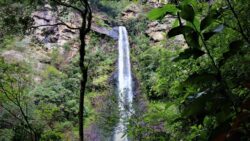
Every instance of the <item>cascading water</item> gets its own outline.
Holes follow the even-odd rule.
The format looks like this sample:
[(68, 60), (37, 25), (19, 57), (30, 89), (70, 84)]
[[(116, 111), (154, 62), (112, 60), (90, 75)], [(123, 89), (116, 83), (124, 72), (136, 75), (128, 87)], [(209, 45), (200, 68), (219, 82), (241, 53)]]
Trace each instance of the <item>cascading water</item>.
[(118, 79), (118, 86), (119, 92), (118, 97), (118, 101), (120, 113), (120, 117), (119, 122), (116, 128), (115, 129), (114, 137), (113, 141), (128, 141), (128, 137), (125, 135), (126, 125), (126, 119), (129, 119), (130, 116), (133, 111), (132, 105), (133, 99), (132, 82), (131, 67), (130, 60), (128, 36), (126, 28), (120, 25), (119, 30), (119, 45), (118, 43), (119, 48), (119, 52)]

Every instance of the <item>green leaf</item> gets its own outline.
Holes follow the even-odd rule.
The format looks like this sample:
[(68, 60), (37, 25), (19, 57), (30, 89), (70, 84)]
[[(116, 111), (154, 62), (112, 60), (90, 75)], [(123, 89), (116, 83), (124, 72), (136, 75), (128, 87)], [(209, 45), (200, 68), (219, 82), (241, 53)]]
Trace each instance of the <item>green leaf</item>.
[(217, 33), (213, 32), (205, 32), (207, 33), (203, 33), (204, 40), (206, 41), (211, 37)]
[(232, 42), (231, 42), (229, 46), (229, 50), (227, 52), (223, 53), (223, 57), (219, 62), (219, 66), (221, 67), (224, 63), (225, 65), (225, 63), (229, 58), (233, 56), (237, 53), (238, 53), (238, 52), (243, 45), (244, 44), (242, 40), (237, 40)]
[(184, 0), (180, 2), (182, 3), (180, 4), (190, 4), (195, 7), (197, 4), (197, 0)]
[(204, 112), (206, 112), (205, 109), (206, 102), (210, 97), (210, 95), (208, 94), (204, 94), (198, 97), (194, 98), (193, 98), (191, 103), (187, 105), (187, 107), (183, 110), (182, 115), (182, 117), (187, 117), (194, 116), (200, 114)]
[(187, 34), (186, 37), (186, 41), (191, 48), (200, 48), (199, 40), (199, 36), (197, 32), (191, 32)]
[(206, 82), (206, 83), (216, 81), (217, 79), (217, 75), (212, 73), (204, 72), (202, 73), (195, 73), (189, 76), (185, 82), (187, 84), (197, 84), (204, 83), (204, 79)]
[(201, 31), (205, 29), (213, 23), (221, 14), (221, 13), (215, 10), (211, 11), (201, 22), (200, 29)]
[(147, 17), (151, 20), (155, 20), (164, 18), (164, 17), (167, 13), (174, 14), (178, 11), (178, 10), (175, 5), (170, 4), (166, 4), (166, 5), (160, 8), (156, 8), (150, 11), (147, 15)]
[(211, 24), (214, 20), (211, 15), (208, 15), (208, 16), (204, 18), (201, 22), (200, 29), (203, 30)]
[(228, 120), (232, 118), (233, 114), (232, 113), (229, 109), (226, 109), (216, 114), (216, 119), (218, 123), (223, 123)]
[(204, 54), (206, 53), (201, 50), (196, 48), (187, 48), (189, 49), (185, 49), (183, 53), (182, 51), (177, 58), (173, 59), (173, 61), (178, 61), (182, 59), (187, 59), (193, 56), (195, 60), (196, 59), (198, 58)]
[(188, 4), (189, 5), (183, 5), (180, 15), (182, 18), (188, 21), (193, 22), (195, 15), (195, 14), (194, 10), (192, 6)]
[(193, 55), (194, 59), (196, 59), (205, 54), (205, 52), (199, 49), (195, 48), (191, 49), (193, 50)]
[(194, 33), (194, 29), (190, 28), (192, 27), (186, 26), (177, 26), (179, 27), (172, 28), (168, 33), (168, 37), (171, 38), (169, 37), (174, 37), (174, 36), (182, 34), (189, 33), (193, 31)]
[(212, 31), (207, 32), (203, 33), (204, 40), (206, 41), (211, 38), (211, 37), (217, 33), (221, 32), (224, 28), (224, 26), (225, 25), (221, 24), (218, 26)]

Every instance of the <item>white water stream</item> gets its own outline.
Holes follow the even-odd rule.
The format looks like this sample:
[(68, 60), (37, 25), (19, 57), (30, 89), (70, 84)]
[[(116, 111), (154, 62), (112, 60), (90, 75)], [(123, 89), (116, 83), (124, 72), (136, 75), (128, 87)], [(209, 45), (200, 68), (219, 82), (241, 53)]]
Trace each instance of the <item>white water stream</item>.
[(128, 141), (128, 137), (125, 133), (127, 128), (126, 124), (126, 120), (130, 118), (131, 114), (133, 111), (132, 104), (133, 100), (132, 81), (131, 69), (130, 58), (129, 44), (127, 31), (125, 27), (121, 26), (119, 28), (119, 42), (118, 46), (119, 48), (119, 52), (118, 79), (118, 86), (119, 92), (118, 97), (118, 101), (120, 113), (120, 117), (119, 122), (115, 130), (113, 141)]

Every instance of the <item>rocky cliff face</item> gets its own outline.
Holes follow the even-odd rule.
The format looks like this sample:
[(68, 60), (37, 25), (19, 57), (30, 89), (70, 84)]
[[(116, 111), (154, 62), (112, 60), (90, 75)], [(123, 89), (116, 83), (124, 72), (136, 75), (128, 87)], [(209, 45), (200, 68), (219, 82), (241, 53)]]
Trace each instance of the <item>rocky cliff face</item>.
[(54, 45), (59, 45), (61, 46), (69, 41), (70, 41), (76, 38), (78, 34), (77, 35), (78, 31), (67, 28), (68, 27), (60, 23), (64, 23), (74, 28), (78, 25), (80, 25), (80, 16), (74, 13), (70, 13), (63, 19), (59, 19), (58, 16), (59, 18), (58, 12), (53, 11), (49, 4), (44, 6), (44, 7), (40, 9), (33, 13), (32, 12), (32, 16), (34, 20), (34, 27), (33, 35), (35, 39), (44, 44), (48, 48)]
[[(184, 39), (182, 35), (180, 35), (170, 39), (168, 39), (167, 34), (174, 24), (176, 20), (176, 18), (172, 16), (168, 15), (167, 15), (160, 21), (151, 21), (147, 20), (147, 26), (145, 31), (139, 31), (142, 32), (150, 38), (152, 45), (156, 45), (160, 42), (166, 40), (169, 42), (166, 44), (166, 48), (167, 47), (172, 44), (175, 44), (181, 47), (186, 47), (186, 44)], [(148, 1), (148, 2), (150, 6), (145, 8), (145, 6), (144, 6), (133, 4), (130, 5), (126, 8), (124, 10), (121, 14), (121, 19), (125, 24), (130, 22), (129, 21), (143, 22), (138, 20), (140, 17), (141, 16), (145, 16), (145, 13), (149, 12), (149, 10), (155, 7), (159, 7), (165, 4), (166, 3), (168, 3), (168, 1), (158, 1), (150, 0), (152, 1)]]
[[(153, 42), (158, 42), (163, 40), (167, 40), (171, 43), (181, 46), (185, 48), (186, 46), (186, 44), (183, 35), (180, 35), (170, 39), (168, 39), (167, 35), (166, 35), (172, 27), (175, 21), (175, 18), (169, 15), (165, 17), (161, 22), (159, 21), (150, 22), (148, 25), (148, 29), (144, 32), (151, 38)], [(169, 43), (168, 45), (170, 45)]]
[[(65, 26), (65, 24), (73, 28), (78, 28), (81, 23), (81, 19), (80, 15), (72, 11), (66, 15), (63, 16), (66, 16), (62, 18), (58, 18), (61, 16), (57, 14), (60, 13), (60, 7), (58, 7), (59, 11), (53, 11), (49, 4), (44, 6), (44, 7), (32, 13), (32, 16), (34, 20), (34, 24), (33, 37), (38, 41), (42, 43), (48, 48), (50, 48), (56, 45), (57, 46), (63, 46), (64, 44), (77, 38), (79, 33), (77, 29), (72, 29)], [(111, 37), (112, 38), (117, 39), (118, 37), (118, 33), (114, 27), (114, 30), (111, 28), (102, 27), (98, 26), (95, 22), (95, 13), (93, 13), (93, 19), (92, 28), (91, 26), (92, 31), (96, 32), (100, 34), (104, 34)]]
[[(79, 26), (81, 22), (81, 18), (77, 13), (71, 12), (62, 19), (58, 19), (58, 12), (54, 12), (49, 5), (45, 5), (45, 6), (32, 14), (36, 28), (33, 33), (34, 38), (45, 45), (49, 49), (55, 46), (62, 46), (66, 43), (75, 39), (78, 37), (78, 30), (69, 29), (66, 25), (47, 26), (43, 25), (53, 25), (64, 22), (66, 24), (74, 28)], [(175, 21), (175, 18), (171, 16), (166, 16), (161, 22), (159, 21), (149, 22), (146, 31), (144, 31), (147, 36), (154, 42), (158, 42), (167, 39), (166, 34), (171, 28)], [(98, 24), (100, 20), (104, 20), (109, 18), (105, 18), (101, 13), (95, 12), (93, 14), (92, 28), (91, 26), (92, 31), (96, 32), (100, 34), (103, 34), (117, 40), (118, 36), (118, 32), (116, 27), (112, 28), (112, 27), (103, 26)], [(138, 18), (141, 14), (145, 14), (145, 12), (141, 6), (133, 3), (124, 9), (120, 15), (120, 20), (125, 22), (130, 20), (134, 20)], [(161, 1), (150, 0), (146, 2), (148, 3), (153, 7), (159, 7), (168, 2), (167, 0)], [(182, 35), (175, 37), (176, 38), (170, 41), (176, 43), (182, 46), (186, 46), (184, 40)], [(60, 12), (60, 8), (59, 9)]]

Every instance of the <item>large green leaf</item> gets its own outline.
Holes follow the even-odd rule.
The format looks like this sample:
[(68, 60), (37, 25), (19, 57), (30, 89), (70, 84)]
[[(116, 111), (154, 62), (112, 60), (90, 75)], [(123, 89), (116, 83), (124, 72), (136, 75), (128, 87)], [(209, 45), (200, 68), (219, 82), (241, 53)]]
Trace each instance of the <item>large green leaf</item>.
[(160, 8), (156, 8), (150, 11), (147, 15), (147, 17), (151, 20), (155, 20), (164, 18), (164, 17), (167, 13), (174, 14), (178, 11), (178, 10), (175, 5), (170, 4), (166, 4), (166, 5)]
[(216, 10), (212, 10), (201, 22), (200, 29), (201, 31), (205, 29), (209, 26), (221, 15), (223, 11), (221, 12), (220, 12)]
[(212, 36), (216, 34), (216, 32), (205, 32), (207, 33), (203, 33), (204, 40), (206, 41), (212, 37)]
[(203, 30), (211, 24), (214, 20), (214, 19), (211, 15), (207, 15), (201, 22), (200, 29)]
[(172, 37), (182, 34), (191, 33), (189, 32), (194, 32), (194, 29), (188, 26), (180, 26), (173, 28), (168, 32), (168, 36), (169, 38)]
[(197, 48), (189, 48), (187, 49), (186, 49), (182, 52), (180, 53), (178, 57), (173, 60), (174, 61), (178, 61), (182, 59), (187, 59), (193, 56), (194, 59), (196, 59), (204, 54), (205, 54), (205, 52)]
[(182, 10), (181, 8), (180, 16), (184, 19), (188, 21), (193, 22), (195, 15), (195, 14), (194, 10), (192, 6), (188, 4), (189, 5), (183, 5)]

